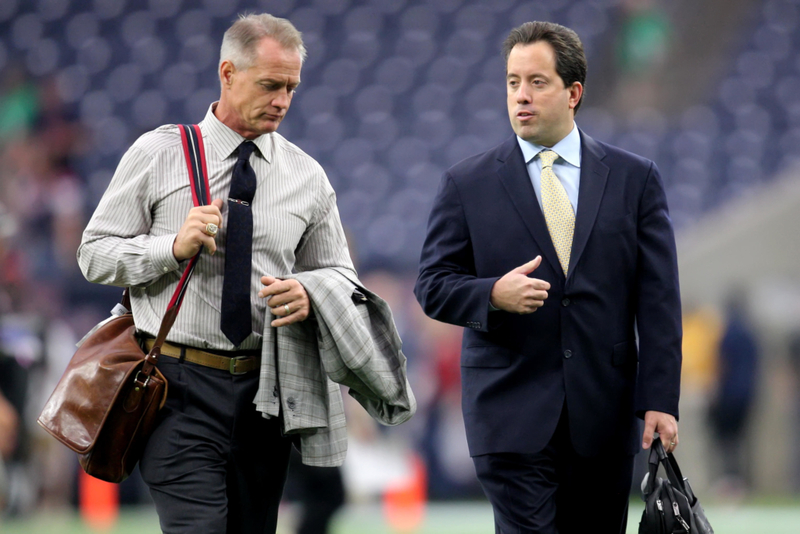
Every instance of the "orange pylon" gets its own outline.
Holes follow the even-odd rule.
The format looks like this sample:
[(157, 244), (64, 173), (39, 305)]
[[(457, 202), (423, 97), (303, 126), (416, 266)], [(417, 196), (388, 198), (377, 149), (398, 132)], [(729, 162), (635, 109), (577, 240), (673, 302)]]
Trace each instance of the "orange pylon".
[(94, 531), (103, 532), (111, 530), (116, 524), (119, 514), (119, 485), (106, 482), (93, 477), (80, 470), (79, 475), (79, 504), (81, 516), (86, 524)]
[(419, 529), (423, 522), (427, 497), (427, 478), (425, 464), (417, 454), (411, 458), (412, 472), (408, 478), (388, 489), (384, 495), (384, 513), (390, 528), (399, 533), (411, 533)]

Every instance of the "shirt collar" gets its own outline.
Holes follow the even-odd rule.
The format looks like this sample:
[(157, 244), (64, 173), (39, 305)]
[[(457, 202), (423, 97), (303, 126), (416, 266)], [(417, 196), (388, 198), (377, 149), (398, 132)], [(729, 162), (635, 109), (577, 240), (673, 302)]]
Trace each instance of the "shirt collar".
[[(556, 152), (560, 158), (576, 168), (580, 168), (581, 159), (580, 144), (580, 134), (578, 129), (573, 121), (573, 127), (569, 134), (553, 146), (552, 150)], [(518, 143), (522, 151), (526, 164), (531, 162), (540, 151), (549, 148), (525, 140), (517, 136)]]
[[(215, 102), (210, 105), (202, 124), (204, 133), (210, 138), (220, 160), (226, 159), (233, 155), (245, 138), (224, 124), (215, 116), (214, 111), (219, 102)], [(267, 162), (271, 162), (271, 152), (272, 138), (271, 134), (264, 134), (251, 141), (257, 146), (257, 151)]]

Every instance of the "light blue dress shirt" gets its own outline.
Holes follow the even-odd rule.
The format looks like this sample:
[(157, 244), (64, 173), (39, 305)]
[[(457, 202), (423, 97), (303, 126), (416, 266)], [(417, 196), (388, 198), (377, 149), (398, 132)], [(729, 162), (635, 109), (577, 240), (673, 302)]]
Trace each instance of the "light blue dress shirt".
[[(573, 207), (573, 211), (577, 213), (580, 178), (581, 151), (580, 136), (577, 126), (573, 122), (573, 127), (569, 134), (551, 148), (559, 155), (553, 166), (553, 171), (562, 184)], [(517, 137), (539, 205), (542, 207), (541, 192), (541, 161), (537, 154), (548, 147), (532, 143)]]

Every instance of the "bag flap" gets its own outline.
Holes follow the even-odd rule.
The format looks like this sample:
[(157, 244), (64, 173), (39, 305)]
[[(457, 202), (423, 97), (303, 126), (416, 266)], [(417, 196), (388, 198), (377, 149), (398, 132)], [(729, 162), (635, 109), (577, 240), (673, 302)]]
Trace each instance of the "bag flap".
[(135, 337), (135, 328), (131, 314), (114, 318), (105, 324), (86, 340), (73, 356), (54, 391), (44, 407), (37, 421), (48, 432), (75, 452), (83, 454), (91, 450), (109, 412), (127, 379), (131, 379), (142, 363), (145, 356)]

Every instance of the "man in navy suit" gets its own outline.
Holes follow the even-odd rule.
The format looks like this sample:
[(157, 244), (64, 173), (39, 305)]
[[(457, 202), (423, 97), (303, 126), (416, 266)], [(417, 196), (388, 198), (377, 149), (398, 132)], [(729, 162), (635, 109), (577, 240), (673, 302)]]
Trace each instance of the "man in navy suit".
[[(634, 453), (650, 446), (657, 431), (668, 450), (676, 448), (681, 352), (681, 323), (676, 250), (662, 182), (653, 162), (595, 140), (578, 129), (573, 119), (582, 99), (587, 65), (581, 42), (572, 30), (552, 23), (531, 22), (514, 29), (504, 43), (508, 111), (515, 135), (495, 148), (457, 164), (444, 174), (430, 217), (415, 293), (425, 312), (434, 319), (465, 327), (462, 346), (462, 403), (470, 452), (480, 481), (493, 507), (497, 534), (625, 532)], [(643, 436), (638, 420), (644, 419)]]

